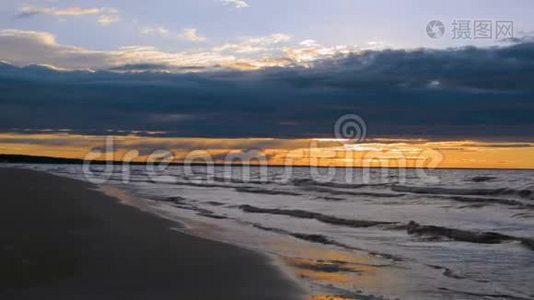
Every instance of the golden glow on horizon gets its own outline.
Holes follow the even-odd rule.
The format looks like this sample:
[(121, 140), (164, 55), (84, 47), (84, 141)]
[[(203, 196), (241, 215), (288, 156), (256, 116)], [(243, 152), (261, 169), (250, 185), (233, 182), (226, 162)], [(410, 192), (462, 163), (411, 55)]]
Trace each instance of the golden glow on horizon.
[[(124, 160), (126, 154), (134, 161), (145, 161), (155, 151), (160, 150), (171, 151), (174, 156), (174, 161), (181, 162), (193, 151), (209, 154), (215, 163), (223, 163), (228, 154), (238, 156), (244, 153), (260, 153), (268, 164), (285, 165), (283, 164), (300, 165), (375, 167), (390, 166), (456, 168), (534, 168), (534, 143), (500, 142), (486, 142), (466, 140), (458, 141), (430, 141), (418, 139), (378, 139), (356, 144), (345, 144), (344, 141), (333, 139), (287, 139), (265, 138), (190, 138), (146, 137), (128, 135), (112, 137), (113, 150), (101, 155), (93, 154), (93, 159), (104, 160)], [(82, 135), (65, 133), (22, 134), (14, 133), (0, 134), (0, 153), (82, 159), (89, 153), (95, 153), (106, 148), (107, 136)], [(253, 149), (260, 152), (249, 152)], [(257, 163), (258, 159), (250, 162)]]

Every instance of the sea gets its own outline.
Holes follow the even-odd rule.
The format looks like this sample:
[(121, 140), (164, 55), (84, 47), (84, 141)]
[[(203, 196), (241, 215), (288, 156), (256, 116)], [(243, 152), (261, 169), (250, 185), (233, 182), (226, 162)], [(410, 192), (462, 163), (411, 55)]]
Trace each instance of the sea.
[(34, 165), (22, 164), (18, 166), (92, 182), (105, 192), (116, 196), (125, 203), (177, 222), (176, 230), (254, 250), (269, 256), (287, 274), (310, 291), (311, 299), (534, 299), (534, 170), (406, 169), (380, 169), (237, 166), (169, 166), (165, 167), (127, 166), (94, 166), (38, 164)]

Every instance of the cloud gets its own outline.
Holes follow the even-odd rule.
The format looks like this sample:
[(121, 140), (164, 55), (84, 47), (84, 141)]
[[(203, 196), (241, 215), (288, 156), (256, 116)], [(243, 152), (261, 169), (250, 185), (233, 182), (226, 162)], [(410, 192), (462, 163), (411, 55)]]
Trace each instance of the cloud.
[(250, 6), (246, 1), (240, 0), (221, 0), (224, 4), (229, 5), (231, 5), (238, 9), (245, 8), (251, 7)]
[(344, 56), (351, 54), (357, 54), (362, 52), (364, 50), (361, 48), (356, 46), (340, 45), (329, 47), (323, 46), (315, 41), (313, 40), (307, 40), (300, 43), (300, 47), (287, 47), (283, 49), (284, 55), (288, 58), (297, 63), (306, 65), (306, 64), (314, 61), (323, 59), (331, 57)]
[(121, 20), (120, 19), (118, 16), (114, 15), (102, 15), (98, 18), (97, 22), (101, 25), (103, 26), (107, 26), (109, 25), (117, 22)]
[(138, 46), (132, 46), (130, 47), (124, 47), (117, 50), (107, 52), (108, 57), (113, 61), (112, 65), (116, 66), (126, 64), (141, 64), (145, 63), (166, 65), (171, 68), (192, 67), (211, 67), (229, 64), (235, 61), (235, 58), (231, 56), (226, 56), (207, 51), (164, 52), (154, 47)]
[[(315, 72), (306, 72), (290, 79), (302, 84), (319, 84), (334, 87), (344, 87), (357, 88), (381, 86), (402, 86), (408, 88), (423, 88), (437, 91), (458, 88), (481, 92), (489, 90), (525, 89), (531, 85), (526, 79), (533, 75), (528, 67), (532, 60), (531, 43), (519, 43), (508, 46), (489, 48), (476, 48), (472, 47), (442, 50), (423, 49), (405, 50), (378, 49), (372, 50), (343, 45), (330, 47), (322, 46), (315, 41), (302, 43), (296, 47), (291, 47), (286, 44), (291, 38), (288, 34), (278, 33), (262, 37), (254, 37), (208, 49), (202, 49), (191, 51), (169, 52), (146, 46), (131, 46), (105, 51), (89, 49), (57, 43), (53, 34), (42, 32), (7, 29), (0, 32), (0, 59), (19, 65), (36, 64), (45, 64), (68, 69), (106, 69), (123, 65), (142, 64), (167, 65), (169, 69), (220, 68), (227, 68), (253, 70), (274, 67), (299, 67), (311, 68)], [(141, 30), (148, 34), (166, 34), (171, 31), (163, 27), (147, 27)], [(517, 80), (512, 81), (502, 75), (501, 70), (509, 70)], [(330, 75), (321, 81), (315, 78), (317, 71)], [(288, 71), (298, 74), (301, 68), (290, 68)], [(195, 35), (199, 39), (197, 31), (192, 31)], [(282, 78), (287, 74), (283, 73), (278, 76)]]
[(155, 71), (168, 70), (171, 68), (167, 65), (161, 64), (141, 63), (139, 64), (127, 64), (113, 67), (109, 68), (109, 70), (118, 71)]
[[(534, 77), (534, 43), (522, 43), (490, 48), (478, 48), (395, 50), (368, 50), (324, 57), (301, 65), (286, 57), (269, 57), (265, 59), (240, 59), (211, 51), (169, 53), (150, 47), (127, 47), (108, 52), (92, 51), (58, 44), (52, 35), (38, 32), (0, 31), (0, 58), (11, 62), (13, 57), (27, 63), (28, 57), (40, 57), (39, 63), (55, 64), (100, 65), (114, 71), (65, 71), (43, 66), (18, 67), (0, 63), (0, 131), (12, 128), (55, 129), (67, 128), (77, 132), (105, 134), (110, 130), (135, 130), (161, 131), (170, 136), (255, 137), (317, 137), (332, 138), (332, 125), (343, 114), (358, 114), (367, 122), (369, 138), (437, 138), (511, 140), (531, 140), (534, 129), (534, 88), (530, 79)], [(256, 71), (220, 69), (221, 65)], [(179, 73), (184, 70), (196, 73)], [(256, 69), (262, 63), (264, 68)], [(439, 86), (432, 85), (438, 80)]]
[(148, 26), (140, 28), (140, 32), (145, 35), (156, 35), (167, 38), (175, 38), (181, 40), (185, 40), (195, 42), (202, 42), (207, 40), (207, 38), (203, 36), (198, 33), (198, 29), (194, 28), (185, 28), (179, 33), (174, 33), (169, 29), (165, 27), (161, 26)]
[(97, 23), (103, 26), (107, 26), (120, 20), (118, 14), (118, 10), (111, 8), (93, 8), (71, 7), (58, 8), (56, 7), (39, 7), (28, 5), (21, 7), (17, 16), (19, 18), (25, 18), (32, 17), (38, 15), (49, 15), (59, 17), (67, 17), (86, 16), (90, 15), (97, 16)]
[(482, 147), (499, 148), (529, 148), (534, 147), (534, 144), (530, 143), (464, 143), (459, 146), (464, 147), (473, 147), (478, 148)]
[(18, 65), (37, 64), (47, 64), (62, 68), (77, 69), (106, 69), (127, 64), (162, 64), (172, 67), (209, 67), (230, 65), (236, 61), (235, 57), (207, 51), (163, 52), (154, 47), (138, 46), (130, 46), (108, 51), (91, 50), (73, 46), (58, 44), (53, 34), (44, 32), (28, 31), (10, 29), (0, 31), (0, 58)]
[(223, 52), (228, 51), (238, 53), (251, 53), (269, 50), (274, 45), (286, 42), (290, 40), (292, 36), (282, 33), (276, 33), (267, 36), (259, 37), (247, 38), (238, 43), (228, 43), (221, 46), (215, 47), (213, 50), (217, 52)]
[(170, 32), (170, 30), (162, 26), (144, 26), (146, 27), (142, 27), (140, 31), (142, 34), (149, 35), (155, 35), (153, 34), (160, 35), (168, 35)]
[(317, 41), (310, 39), (306, 40), (305, 40), (299, 43), (299, 45), (306, 47), (320, 47), (320, 45)]
[(177, 73), (186, 72), (196, 72), (205, 71), (206, 67), (190, 65), (176, 66), (172, 66), (165, 64), (143, 63), (137, 64), (128, 64), (116, 66), (110, 68), (107, 70), (122, 72), (144, 72), (148, 71), (155, 72), (173, 72)]
[[(312, 47), (299, 46), (292, 48), (287, 43), (292, 39), (288, 34), (277, 33), (261, 37), (255, 37), (245, 38), (235, 43), (228, 43), (208, 49), (197, 49), (192, 51), (170, 52), (160, 50), (154, 47), (140, 46), (129, 46), (111, 50), (94, 50), (57, 43), (54, 37), (51, 33), (10, 29), (0, 30), (0, 58), (18, 65), (37, 64), (46, 64), (61, 68), (74, 69), (105, 69), (130, 64), (156, 64), (169, 66), (168, 71), (178, 71), (191, 70), (197, 68), (226, 68), (246, 70), (252, 70), (271, 67), (285, 67), (299, 64), (303, 65), (321, 59), (361, 52), (359, 48), (346, 46), (324, 47), (317, 44)], [(177, 39), (186, 39), (199, 42), (205, 38), (191, 27), (178, 34), (164, 27), (157, 26), (140, 28), (140, 33), (148, 35), (158, 35), (166, 38)]]
[(202, 36), (203, 35), (198, 34), (198, 30), (195, 28), (187, 28), (183, 29), (179, 36), (181, 38), (190, 41), (197, 42), (201, 42), (206, 40), (206, 37)]
[(92, 15), (96, 15), (101, 13), (104, 9), (96, 8), (92, 8), (70, 7), (62, 8), (44, 7), (26, 6), (22, 6), (19, 11), (18, 17), (30, 17), (35, 15), (42, 14), (58, 16), (73, 16)]
[(0, 57), (13, 63), (22, 65), (31, 64), (47, 64), (59, 67), (72, 68), (70, 67), (83, 68), (103, 67), (111, 62), (111, 57), (104, 52), (100, 51), (93, 51), (72, 46), (61, 45), (57, 43), (55, 38), (52, 34), (44, 32), (28, 31), (9, 29), (7, 30), (0, 30), (0, 43), (3, 47), (0, 47)]

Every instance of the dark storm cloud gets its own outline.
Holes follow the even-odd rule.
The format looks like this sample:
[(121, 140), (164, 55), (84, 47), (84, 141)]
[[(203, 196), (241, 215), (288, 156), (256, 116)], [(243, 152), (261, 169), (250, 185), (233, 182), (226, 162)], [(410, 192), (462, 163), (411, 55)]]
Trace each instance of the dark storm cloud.
[(141, 71), (168, 70), (170, 66), (159, 64), (152, 64), (147, 63), (143, 64), (128, 64), (109, 68), (109, 70), (124, 71)]
[(206, 67), (196, 66), (171, 66), (163, 64), (142, 63), (144, 64), (128, 64), (109, 68), (108, 70), (115, 71), (134, 71), (138, 72), (149, 71), (171, 71), (176, 73), (179, 72), (188, 72), (208, 70)]
[(67, 128), (80, 132), (94, 132), (104, 134), (109, 130), (124, 130), (165, 131), (174, 136), (231, 137), (332, 137), (333, 123), (344, 114), (358, 114), (367, 121), (369, 137), (389, 136), (477, 138), (532, 137), (534, 128), (534, 42), (523, 42), (504, 47), (482, 49), (473, 47), (442, 50), (395, 50), (373, 51), (319, 61), (308, 67), (273, 68), (259, 71), (224, 71), (179, 74), (138, 71), (165, 70), (165, 66), (143, 64), (118, 67), (115, 71), (57, 71), (38, 66), (19, 68), (0, 63), (0, 130), (7, 131), (14, 128), (40, 129), (45, 128)]

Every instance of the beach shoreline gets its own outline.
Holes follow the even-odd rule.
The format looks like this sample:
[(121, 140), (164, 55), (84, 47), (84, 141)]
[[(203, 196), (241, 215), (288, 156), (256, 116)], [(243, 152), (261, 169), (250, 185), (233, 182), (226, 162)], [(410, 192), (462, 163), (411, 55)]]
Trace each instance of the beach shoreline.
[(4, 238), (0, 250), (1, 275), (0, 280), (0, 296), (12, 299), (115, 299), (119, 298), (142, 299), (216, 299), (220, 298), (237, 299), (304, 299), (305, 292), (271, 261), (268, 257), (247, 249), (182, 233), (172, 230), (177, 224), (127, 205), (110, 196), (95, 190), (93, 186), (80, 181), (40, 172), (10, 168), (0, 168), (0, 181), (3, 187), (2, 208), (0, 212), (0, 232)]
[(172, 225), (171, 230), (190, 236), (228, 245), (256, 253), (269, 261), (278, 271), (282, 273), (282, 277), (286, 278), (303, 289), (308, 298), (315, 299), (315, 294), (310, 290), (309, 286), (302, 281), (302, 278), (298, 278), (298, 272), (287, 260), (280, 256), (259, 247), (253, 247), (245, 243), (241, 243), (234, 240), (224, 239), (225, 235), (221, 234), (220, 230), (228, 230), (223, 227), (198, 220), (184, 215), (177, 220), (176, 216), (165, 214), (162, 210), (157, 209), (146, 202), (151, 200), (139, 196), (121, 187), (116, 186), (112, 184), (104, 184), (98, 186), (97, 190), (117, 200), (124, 205), (136, 208), (146, 213), (151, 214), (169, 221)]

